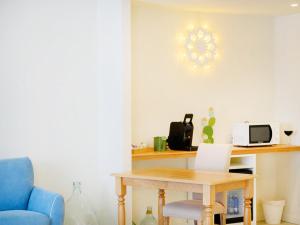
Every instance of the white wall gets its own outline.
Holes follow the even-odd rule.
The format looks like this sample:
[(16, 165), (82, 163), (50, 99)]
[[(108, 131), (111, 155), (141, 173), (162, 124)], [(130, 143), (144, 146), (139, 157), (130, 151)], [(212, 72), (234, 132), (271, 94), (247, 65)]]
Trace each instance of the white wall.
[[(300, 14), (275, 18), (275, 40), (274, 44), (275, 48), (275, 60), (276, 92), (276, 117), (284, 123), (283, 128), (291, 128), (296, 131), (292, 138), (292, 143), (299, 145), (300, 143), (300, 107), (299, 100), (300, 96), (299, 89), (299, 80), (300, 66), (299, 62), (300, 54), (300, 46), (299, 42), (300, 38)], [(285, 220), (293, 223), (300, 224), (300, 166), (300, 153), (294, 153), (292, 154), (281, 154), (277, 170), (278, 178), (278, 196), (286, 200), (287, 204), (284, 215)]]
[[(142, 141), (152, 144), (152, 137), (156, 135), (167, 135), (170, 122), (182, 120), (185, 113), (190, 112), (194, 113), (195, 119), (194, 123), (196, 127), (194, 139), (196, 145), (199, 141), (200, 119), (208, 115), (208, 106), (214, 106), (217, 120), (216, 131), (216, 139), (220, 142), (230, 141), (230, 132), (232, 123), (236, 121), (253, 120), (269, 120), (272, 113), (273, 73), (273, 48), (272, 41), (273, 35), (272, 18), (259, 16), (243, 16), (215, 14), (207, 14), (162, 8), (142, 3), (135, 3), (133, 10), (133, 123), (133, 142), (138, 143)], [(188, 68), (177, 60), (178, 43), (176, 41), (176, 35), (185, 30), (190, 21), (207, 23), (211, 29), (220, 37), (220, 44), (221, 58), (210, 71), (204, 74), (192, 74)]]
[[(133, 92), (132, 103), (132, 137), (133, 143), (145, 142), (152, 146), (152, 137), (158, 135), (168, 135), (170, 121), (181, 121), (185, 113), (189, 112), (194, 113), (194, 145), (198, 144), (200, 140), (200, 130), (201, 118), (207, 116), (210, 105), (214, 107), (217, 120), (215, 128), (215, 136), (216, 142), (230, 142), (231, 127), (234, 122), (245, 121), (268, 121), (273, 119), (274, 82), (273, 69), (273, 17), (238, 15), (214, 14), (208, 14), (171, 9), (143, 3), (135, 3), (133, 9), (133, 47), (133, 77), (132, 88)], [(210, 29), (218, 35), (220, 39), (219, 46), (222, 58), (208, 72), (196, 74), (191, 72), (186, 66), (176, 59), (178, 46), (176, 35), (181, 32), (185, 31), (187, 25), (191, 23), (198, 24), (207, 23)], [(276, 188), (270, 190), (270, 185), (275, 188), (276, 180), (272, 169), (276, 168), (269, 156), (263, 155), (258, 157), (258, 174), (262, 170), (258, 185), (258, 203), (260, 203), (260, 196), (274, 197), (276, 193)], [(143, 216), (146, 205), (152, 202), (148, 199), (153, 199), (153, 206), (158, 195), (155, 191), (135, 190), (133, 197), (133, 217), (138, 223)], [(185, 166), (185, 161), (172, 161), (152, 162), (152, 166), (161, 165), (179, 167)], [(140, 162), (133, 165), (137, 168), (150, 166), (151, 162)], [(172, 194), (172, 199), (180, 198), (184, 195)], [(261, 220), (261, 209), (257, 217)], [(139, 200), (143, 198), (144, 205)]]
[(0, 5), (0, 158), (22, 156), (29, 156), (34, 164), (36, 184), (53, 191), (61, 192), (66, 198), (72, 193), (72, 180), (82, 180), (83, 190), (92, 201), (102, 224), (116, 224), (116, 197), (114, 193), (114, 181), (110, 173), (130, 168), (130, 64), (129, 57), (123, 57), (130, 54), (130, 1), (87, 0), (17, 1), (3, 0)]

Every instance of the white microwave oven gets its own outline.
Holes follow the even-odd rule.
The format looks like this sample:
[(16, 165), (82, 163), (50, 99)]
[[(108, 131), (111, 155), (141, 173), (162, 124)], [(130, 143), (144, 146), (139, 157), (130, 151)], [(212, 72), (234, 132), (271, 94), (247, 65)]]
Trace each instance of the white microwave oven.
[(233, 145), (238, 146), (261, 146), (279, 144), (280, 142), (280, 127), (278, 123), (253, 123), (245, 122), (243, 123), (238, 123), (233, 126)]

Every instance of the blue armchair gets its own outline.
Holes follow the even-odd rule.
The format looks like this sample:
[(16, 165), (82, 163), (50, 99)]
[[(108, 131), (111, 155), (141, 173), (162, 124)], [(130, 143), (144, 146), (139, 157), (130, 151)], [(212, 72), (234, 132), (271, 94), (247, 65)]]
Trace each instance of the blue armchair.
[(8, 159), (0, 160), (0, 225), (63, 225), (64, 213), (64, 200), (62, 196), (58, 194), (49, 192), (33, 186), (34, 177), (32, 164), (29, 158), (18, 158), (14, 159)]

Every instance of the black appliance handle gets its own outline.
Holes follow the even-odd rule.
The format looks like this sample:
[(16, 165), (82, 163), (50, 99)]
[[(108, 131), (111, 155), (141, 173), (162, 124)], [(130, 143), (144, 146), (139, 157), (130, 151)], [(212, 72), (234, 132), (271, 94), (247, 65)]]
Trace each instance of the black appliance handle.
[(272, 139), (273, 133), (272, 134), (272, 129), (270, 125), (268, 125), (268, 126), (270, 133), (270, 140), (269, 138), (268, 143), (270, 143)]
[(182, 122), (187, 123), (186, 120), (189, 119), (190, 119), (188, 123), (192, 123), (193, 115), (194, 114), (185, 114), (184, 121)]

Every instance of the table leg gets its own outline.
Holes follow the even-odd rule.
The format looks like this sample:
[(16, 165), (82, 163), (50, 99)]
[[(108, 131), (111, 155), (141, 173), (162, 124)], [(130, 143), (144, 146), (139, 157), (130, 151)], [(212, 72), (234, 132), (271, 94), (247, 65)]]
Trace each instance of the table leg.
[(159, 189), (158, 196), (159, 197), (158, 204), (158, 225), (164, 225), (163, 210), (163, 208), (165, 204), (165, 191), (163, 189)]
[(247, 198), (245, 198), (244, 201), (244, 225), (251, 225), (251, 199)]
[(164, 217), (164, 225), (169, 225), (170, 223), (170, 217)]
[(125, 207), (125, 203), (126, 187), (122, 182), (122, 178), (118, 177), (116, 177), (116, 193), (118, 196), (118, 225), (126, 225), (126, 220)]
[(214, 224), (214, 220), (213, 215), (212, 205), (206, 205), (205, 208), (204, 213), (205, 211), (204, 225), (212, 225)]
[(229, 193), (225, 192), (222, 192), (222, 197), (221, 202), (224, 207), (224, 209), (225, 213), (220, 215), (220, 221), (221, 219), (220, 224), (221, 225), (226, 225), (227, 209), (227, 194)]
[(203, 202), (204, 208), (205, 206), (204, 213), (205, 213), (203, 219), (204, 225), (213, 225), (214, 223), (214, 214), (213, 210), (215, 202), (215, 186), (205, 185), (203, 187)]
[(251, 200), (253, 197), (253, 180), (248, 180), (247, 183), (244, 193), (244, 225), (251, 225)]

